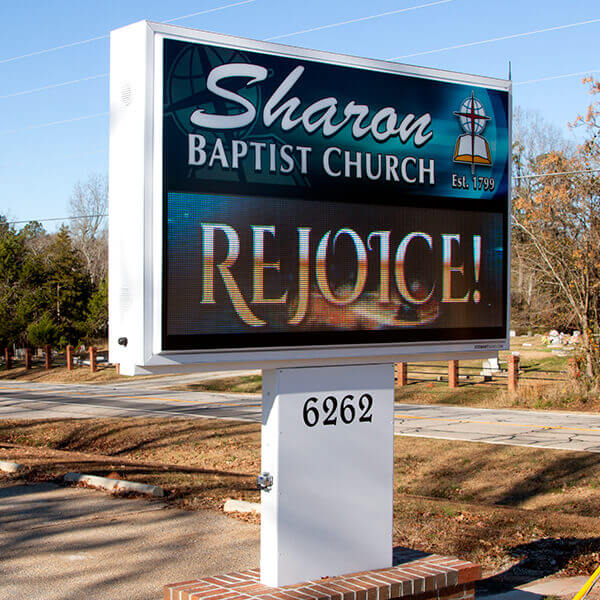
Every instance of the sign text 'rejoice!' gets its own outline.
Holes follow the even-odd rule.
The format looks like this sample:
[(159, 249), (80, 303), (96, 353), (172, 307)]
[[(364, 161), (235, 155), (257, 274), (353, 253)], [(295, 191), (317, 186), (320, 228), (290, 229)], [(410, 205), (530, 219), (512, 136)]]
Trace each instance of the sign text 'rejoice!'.
[[(409, 353), (414, 344), (463, 344), (472, 349), (505, 347), (507, 325), (510, 114), (510, 86), (508, 82), (309, 51), (147, 23), (143, 24), (155, 34), (146, 43), (146, 60), (152, 62), (154, 77), (146, 77), (146, 85), (152, 87), (154, 141), (151, 209), (153, 249), (151, 339), (148, 355), (198, 352), (198, 356), (240, 349), (255, 351), (327, 348), (343, 359), (347, 348), (386, 347)], [(122, 107), (111, 112), (111, 191), (119, 189), (118, 171), (126, 168), (132, 154), (116, 144), (120, 132), (115, 125), (128, 114)], [(135, 103), (136, 91), (119, 89), (115, 80), (115, 98)], [(121, 293), (115, 293), (123, 324), (122, 298), (132, 291), (118, 275)], [(114, 48), (127, 28), (114, 32)], [(115, 72), (128, 70), (115, 56)], [(111, 203), (128, 201), (111, 193)]]

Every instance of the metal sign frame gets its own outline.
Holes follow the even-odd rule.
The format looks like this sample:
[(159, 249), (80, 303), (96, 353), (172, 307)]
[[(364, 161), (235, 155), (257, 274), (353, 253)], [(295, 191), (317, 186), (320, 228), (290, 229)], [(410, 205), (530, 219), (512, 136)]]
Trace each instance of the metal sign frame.
[[(509, 348), (510, 300), (510, 277), (506, 283), (506, 332), (501, 339), (474, 339), (444, 342), (389, 343), (230, 348), (205, 350), (165, 351), (162, 337), (163, 183), (162, 144), (163, 40), (168, 39), (211, 44), (234, 49), (252, 51), (446, 82), (475, 85), (508, 92), (509, 121), (512, 110), (512, 85), (510, 81), (343, 55), (234, 37), (180, 27), (142, 21), (111, 32), (110, 129), (109, 255), (109, 342), (111, 362), (120, 363), (123, 374), (159, 373), (222, 369), (386, 363), (406, 361), (484, 358)], [(510, 248), (510, 227), (505, 231), (507, 248)], [(510, 175), (508, 181), (508, 215), (510, 215)], [(510, 252), (506, 258), (506, 271), (510, 274)], [(509, 122), (508, 143), (511, 148), (511, 134)]]

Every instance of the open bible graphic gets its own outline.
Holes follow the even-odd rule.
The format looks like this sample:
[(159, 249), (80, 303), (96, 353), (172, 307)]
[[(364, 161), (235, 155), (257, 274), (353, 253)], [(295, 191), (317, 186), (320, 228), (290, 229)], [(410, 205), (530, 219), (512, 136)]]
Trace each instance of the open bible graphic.
[(487, 140), (481, 135), (490, 119), (486, 114), (482, 103), (476, 98), (472, 92), (470, 97), (466, 98), (461, 104), (458, 111), (453, 113), (458, 117), (461, 126), (465, 133), (458, 137), (454, 153), (454, 162), (471, 164), (471, 169), (473, 173), (476, 165), (481, 165), (490, 166), (492, 162), (490, 149)]

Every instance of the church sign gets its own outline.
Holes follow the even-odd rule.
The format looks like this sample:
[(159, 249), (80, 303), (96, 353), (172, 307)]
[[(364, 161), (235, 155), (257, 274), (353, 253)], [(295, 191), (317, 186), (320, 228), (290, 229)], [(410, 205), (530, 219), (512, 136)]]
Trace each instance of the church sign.
[(510, 165), (510, 84), (505, 81), (288, 47), (144, 22), (113, 32), (111, 58), (111, 197), (110, 201), (111, 359), (131, 373), (216, 366), (319, 364), (324, 361), (391, 362), (412, 356), (483, 356), (507, 347)]

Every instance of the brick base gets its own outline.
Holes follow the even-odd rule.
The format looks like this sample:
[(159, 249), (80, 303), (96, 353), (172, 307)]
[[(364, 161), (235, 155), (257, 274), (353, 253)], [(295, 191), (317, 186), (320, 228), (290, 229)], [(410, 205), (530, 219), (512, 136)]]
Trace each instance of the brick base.
[(367, 571), (276, 588), (264, 586), (260, 582), (260, 571), (256, 569), (171, 584), (164, 587), (164, 600), (392, 600), (398, 598), (414, 600), (474, 600), (476, 582), (481, 576), (480, 566), (453, 558), (426, 554), (399, 548), (394, 550), (394, 566), (386, 569)]

